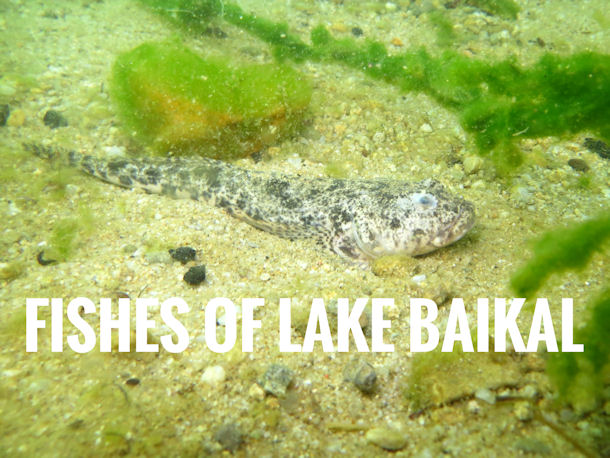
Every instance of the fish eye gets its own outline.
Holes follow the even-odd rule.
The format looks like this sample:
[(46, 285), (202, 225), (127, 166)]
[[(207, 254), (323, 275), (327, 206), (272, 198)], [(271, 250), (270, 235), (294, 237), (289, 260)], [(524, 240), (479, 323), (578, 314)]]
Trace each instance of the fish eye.
[(433, 195), (426, 193), (414, 193), (412, 196), (412, 201), (417, 205), (424, 208), (432, 208), (436, 207), (437, 202), (435, 197)]

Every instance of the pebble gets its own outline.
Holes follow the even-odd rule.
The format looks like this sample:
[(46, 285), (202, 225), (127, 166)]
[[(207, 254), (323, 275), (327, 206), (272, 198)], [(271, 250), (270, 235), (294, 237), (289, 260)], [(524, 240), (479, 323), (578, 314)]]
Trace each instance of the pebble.
[(481, 410), (481, 408), (479, 404), (476, 400), (473, 399), (468, 402), (466, 408), (468, 412), (469, 413), (475, 415), (479, 414)]
[(517, 419), (523, 422), (529, 421), (533, 419), (533, 412), (532, 407), (530, 402), (526, 401), (522, 401), (516, 403), (513, 410), (515, 415)]
[(171, 263), (171, 257), (168, 252), (164, 251), (155, 251), (144, 254), (144, 260), (150, 264), (167, 264)]
[(183, 280), (190, 285), (195, 286), (199, 285), (205, 280), (206, 276), (206, 269), (205, 265), (195, 266), (190, 268), (184, 275)]
[(351, 382), (362, 392), (368, 394), (372, 393), (376, 386), (377, 375), (372, 365), (360, 357), (354, 356), (346, 365), (343, 372), (344, 380)]
[(243, 443), (243, 436), (239, 428), (236, 424), (232, 423), (228, 423), (220, 427), (216, 432), (214, 436), (214, 439), (221, 444), (224, 449), (232, 453), (236, 451)]
[(0, 105), (0, 126), (5, 126), (9, 117), (10, 113), (10, 108), (8, 104), (4, 104)]
[(126, 385), (131, 386), (136, 386), (140, 384), (140, 379), (131, 377), (133, 378), (130, 378), (125, 381), (125, 383)]
[(396, 451), (404, 448), (407, 444), (408, 439), (405, 434), (399, 432), (393, 429), (382, 427), (374, 428), (367, 431), (365, 438), (368, 442), (390, 451)]
[(568, 160), (568, 165), (573, 169), (580, 172), (585, 172), (589, 170), (589, 166), (588, 165), (583, 159), (577, 158), (573, 158)]
[(52, 129), (68, 126), (68, 122), (64, 116), (60, 113), (54, 110), (48, 110), (45, 114), (43, 118), (43, 123)]
[(11, 112), (9, 118), (8, 116), (7, 125), (13, 127), (20, 127), (24, 125), (26, 120), (26, 116), (24, 111), (20, 109), (16, 109)]
[(260, 279), (262, 281), (269, 281), (271, 277), (270, 274), (265, 272), (261, 274)]
[(224, 382), (226, 378), (226, 372), (222, 366), (208, 366), (204, 371), (201, 377), (201, 381), (210, 385), (216, 386)]
[(283, 365), (277, 364), (271, 364), (267, 369), (259, 383), (265, 392), (277, 397), (285, 397), (288, 386), (293, 382), (294, 372), (289, 368)]
[(425, 274), (417, 274), (419, 275), (415, 275), (411, 278), (414, 283), (419, 284), (425, 281), (427, 277), (426, 276)]
[(471, 155), (466, 157), (463, 163), (464, 170), (466, 174), (473, 174), (479, 171), (483, 164), (483, 160), (480, 156)]
[(184, 264), (195, 259), (196, 255), (196, 250), (191, 247), (187, 246), (183, 246), (175, 249), (169, 249), (169, 253), (172, 258)]
[(475, 398), (476, 398), (483, 401), (493, 405), (496, 401), (496, 397), (494, 393), (492, 392), (487, 388), (479, 388), (475, 393)]
[(428, 123), (425, 123), (421, 125), (419, 130), (422, 132), (426, 133), (430, 133), (434, 131), (433, 130), (432, 126)]
[(357, 27), (353, 27), (351, 30), (353, 36), (358, 37), (362, 36), (364, 34), (363, 30), (359, 27), (355, 26)]

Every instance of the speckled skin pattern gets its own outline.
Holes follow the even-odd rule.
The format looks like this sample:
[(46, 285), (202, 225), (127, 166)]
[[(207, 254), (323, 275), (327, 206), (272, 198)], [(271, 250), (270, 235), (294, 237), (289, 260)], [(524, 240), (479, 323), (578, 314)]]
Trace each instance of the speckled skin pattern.
[(473, 204), (447, 192), (439, 182), (429, 179), (413, 183), (380, 179), (370, 180), (322, 178), (308, 178), (279, 174), (268, 174), (239, 168), (224, 162), (206, 158), (142, 158), (118, 157), (105, 159), (38, 145), (25, 145), (28, 150), (48, 159), (67, 158), (69, 163), (106, 182), (129, 188), (136, 188), (177, 198), (188, 198), (207, 201), (255, 227), (286, 238), (313, 238), (343, 257), (365, 262), (384, 255), (400, 253), (414, 256), (424, 254), (459, 240), (474, 224), (475, 214)]

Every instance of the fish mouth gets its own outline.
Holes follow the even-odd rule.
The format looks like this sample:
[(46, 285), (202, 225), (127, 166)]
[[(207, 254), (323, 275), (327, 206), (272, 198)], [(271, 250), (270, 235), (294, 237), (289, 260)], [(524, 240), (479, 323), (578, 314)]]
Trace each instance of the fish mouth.
[(446, 246), (459, 240), (474, 226), (475, 220), (475, 213), (473, 204), (465, 200), (460, 207), (460, 211), (453, 221), (438, 232), (433, 243), (438, 248)]

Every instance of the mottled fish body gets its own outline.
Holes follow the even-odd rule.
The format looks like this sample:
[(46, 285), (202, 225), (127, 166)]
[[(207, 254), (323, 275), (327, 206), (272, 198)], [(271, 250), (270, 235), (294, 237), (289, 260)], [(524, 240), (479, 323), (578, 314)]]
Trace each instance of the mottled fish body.
[(49, 158), (60, 157), (89, 174), (109, 183), (128, 188), (141, 188), (149, 192), (180, 198), (203, 200), (226, 210), (229, 214), (265, 231), (287, 238), (314, 238), (341, 256), (360, 261), (368, 261), (384, 255), (399, 253), (414, 256), (424, 254), (452, 243), (463, 237), (474, 224), (475, 214), (473, 205), (460, 197), (452, 195), (436, 180), (428, 179), (418, 182), (410, 182), (380, 179), (370, 180), (356, 179), (312, 178), (247, 170), (224, 162), (207, 158), (137, 158), (127, 157), (101, 158), (39, 145), (26, 145), (27, 149), (42, 157)]

